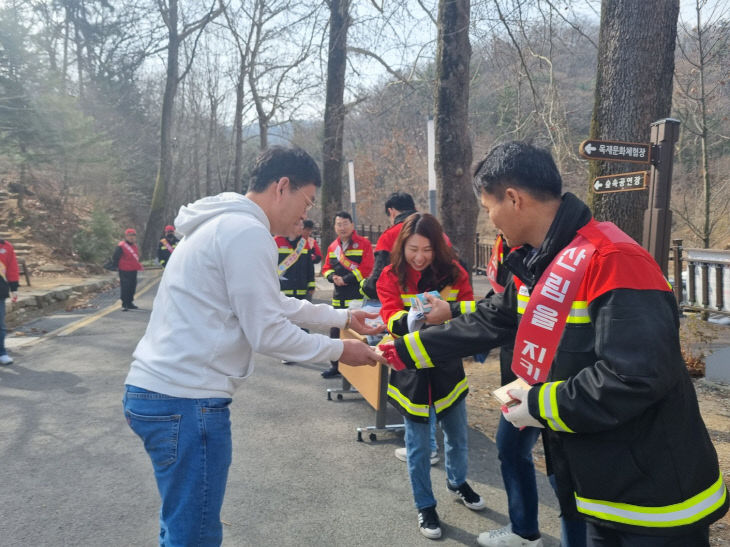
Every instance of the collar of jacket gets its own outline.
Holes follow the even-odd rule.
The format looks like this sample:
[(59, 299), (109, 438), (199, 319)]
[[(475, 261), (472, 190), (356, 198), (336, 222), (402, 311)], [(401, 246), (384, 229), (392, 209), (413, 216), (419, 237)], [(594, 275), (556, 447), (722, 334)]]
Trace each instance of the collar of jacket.
[(557, 253), (570, 243), (575, 237), (577, 231), (591, 220), (592, 216), (589, 207), (573, 194), (568, 192), (563, 195), (561, 204), (541, 246), (536, 250), (527, 245), (515, 249), (504, 259), (504, 263), (531, 291)]
[(416, 210), (408, 210), (410, 211), (406, 211), (402, 212), (395, 217), (393, 225), (395, 226), (396, 225), (403, 222), (411, 215), (417, 212)]

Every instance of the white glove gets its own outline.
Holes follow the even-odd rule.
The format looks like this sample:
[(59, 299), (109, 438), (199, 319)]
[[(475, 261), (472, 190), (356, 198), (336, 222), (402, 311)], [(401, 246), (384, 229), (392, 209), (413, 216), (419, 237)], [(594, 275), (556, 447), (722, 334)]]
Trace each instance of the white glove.
[(411, 307), (408, 312), (407, 317), (407, 324), (409, 332), (414, 332), (418, 330), (423, 326), (425, 322), (424, 313)]
[(534, 418), (529, 412), (528, 397), (529, 390), (519, 389), (511, 389), (508, 393), (512, 398), (520, 401), (519, 403), (508, 407), (506, 405), (502, 407), (502, 413), (506, 420), (513, 424), (516, 428), (531, 427), (544, 428), (544, 425)]

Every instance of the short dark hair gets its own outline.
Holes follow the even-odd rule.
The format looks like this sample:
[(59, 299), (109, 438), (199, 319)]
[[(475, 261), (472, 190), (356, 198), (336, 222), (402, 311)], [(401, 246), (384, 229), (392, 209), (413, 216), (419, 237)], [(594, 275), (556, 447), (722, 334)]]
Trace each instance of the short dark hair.
[(303, 221), (303, 228), (306, 229), (313, 229), (314, 227), (314, 221), (311, 220), (311, 219), (307, 219)]
[(349, 222), (354, 222), (350, 213), (346, 211), (340, 211), (336, 213), (334, 218), (336, 219), (337, 217), (347, 219), (351, 221)]
[(411, 211), (415, 210), (415, 204), (412, 196), (405, 192), (396, 191), (390, 194), (385, 203), (385, 213), (388, 214), (388, 209), (391, 208), (401, 212)]
[(489, 151), (485, 157), (477, 166), (474, 172), (473, 182), (474, 190), (478, 195), (482, 190), (501, 200), (507, 187), (512, 186), (523, 189), (540, 201), (545, 201), (562, 197), (562, 179), (550, 152), (523, 141), (511, 141), (496, 146)]
[(250, 176), (249, 190), (258, 193), (264, 192), (270, 184), (277, 181), (283, 177), (289, 178), (292, 188), (296, 189), (305, 185), (314, 183), (317, 187), (321, 186), (321, 177), (319, 168), (313, 158), (305, 151), (298, 147), (286, 147), (277, 145), (268, 148), (259, 154), (254, 163)]

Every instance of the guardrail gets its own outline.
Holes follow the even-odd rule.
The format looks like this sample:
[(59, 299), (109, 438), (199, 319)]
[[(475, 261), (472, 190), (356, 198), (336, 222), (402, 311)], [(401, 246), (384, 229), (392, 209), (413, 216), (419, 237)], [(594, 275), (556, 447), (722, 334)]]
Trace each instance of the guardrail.
[(672, 243), (670, 258), (673, 276), (673, 290), (678, 303), (681, 309), (692, 311), (703, 311), (721, 314), (730, 316), (730, 251), (710, 249), (683, 248), (681, 239), (674, 239)]

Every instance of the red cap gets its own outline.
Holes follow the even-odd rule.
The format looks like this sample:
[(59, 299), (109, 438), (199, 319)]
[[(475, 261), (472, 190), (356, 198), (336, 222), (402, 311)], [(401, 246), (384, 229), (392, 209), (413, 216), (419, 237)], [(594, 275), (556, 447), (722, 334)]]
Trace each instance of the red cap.
[(172, 225), (168, 225), (164, 227), (164, 232), (173, 232), (175, 231), (175, 227)]
[(125, 235), (129, 235), (133, 234), (136, 235), (136, 230), (132, 228), (129, 228), (125, 230)]

